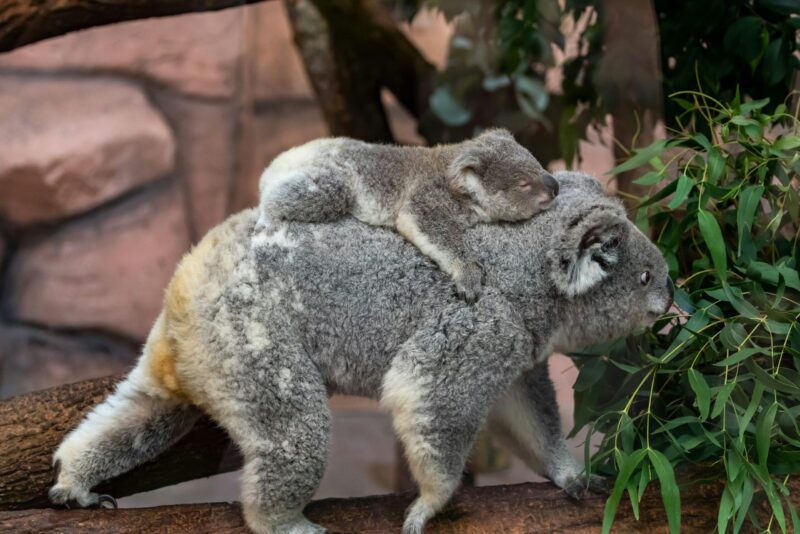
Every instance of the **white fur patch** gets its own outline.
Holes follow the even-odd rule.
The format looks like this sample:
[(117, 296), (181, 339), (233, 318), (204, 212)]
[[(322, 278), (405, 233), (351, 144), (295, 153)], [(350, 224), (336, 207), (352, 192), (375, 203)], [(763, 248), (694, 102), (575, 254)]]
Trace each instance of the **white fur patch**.
[(397, 218), (397, 230), (408, 240), (412, 243), (424, 254), (436, 262), (440, 268), (451, 276), (455, 276), (459, 267), (450, 255), (432, 243), (424, 233), (420, 229), (414, 216), (406, 212), (401, 212)]
[(592, 259), (591, 251), (587, 251), (572, 264), (570, 269), (567, 274), (569, 281), (567, 288), (567, 294), (571, 297), (579, 295), (588, 290), (607, 276), (606, 272), (597, 262)]
[(356, 194), (356, 200), (353, 205), (352, 211), (352, 215), (359, 220), (371, 225), (378, 226), (392, 226), (393, 223), (391, 210), (371, 195), (367, 194), (364, 190), (363, 186), (360, 188), (356, 183), (353, 189)]
[(287, 226), (283, 225), (281, 227), (273, 231), (268, 230), (259, 232), (252, 237), (251, 246), (254, 248), (264, 246), (273, 246), (285, 248), (296, 248), (298, 245), (296, 241), (288, 236), (288, 231)]

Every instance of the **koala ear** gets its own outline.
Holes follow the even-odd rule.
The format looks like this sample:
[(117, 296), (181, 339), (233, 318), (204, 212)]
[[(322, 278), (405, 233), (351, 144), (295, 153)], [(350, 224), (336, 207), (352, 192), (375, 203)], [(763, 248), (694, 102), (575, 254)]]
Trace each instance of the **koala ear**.
[(473, 187), (471, 177), (474, 178), (473, 174), (481, 177), (485, 169), (482, 147), (473, 142), (465, 143), (459, 154), (454, 158), (448, 167), (448, 176), (453, 186), (464, 194), (468, 194)]
[(552, 265), (553, 280), (560, 291), (571, 297), (583, 294), (607, 277), (610, 271), (619, 259), (619, 246), (627, 236), (629, 224), (622, 213), (600, 208), (598, 210), (578, 215), (567, 222), (563, 230), (563, 235), (558, 239), (555, 248), (549, 252)]

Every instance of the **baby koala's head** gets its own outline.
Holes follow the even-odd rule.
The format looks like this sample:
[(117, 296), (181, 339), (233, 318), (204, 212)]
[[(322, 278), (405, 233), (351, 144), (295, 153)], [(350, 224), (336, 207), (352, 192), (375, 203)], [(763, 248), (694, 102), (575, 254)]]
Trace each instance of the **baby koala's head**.
[(454, 189), (468, 197), (475, 212), (483, 219), (489, 221), (514, 221), (527, 219), (550, 206), (558, 193), (558, 182), (542, 166), (530, 152), (516, 141), (511, 133), (504, 129), (490, 129), (475, 138), (456, 145), (456, 153), (448, 168), (448, 176)]

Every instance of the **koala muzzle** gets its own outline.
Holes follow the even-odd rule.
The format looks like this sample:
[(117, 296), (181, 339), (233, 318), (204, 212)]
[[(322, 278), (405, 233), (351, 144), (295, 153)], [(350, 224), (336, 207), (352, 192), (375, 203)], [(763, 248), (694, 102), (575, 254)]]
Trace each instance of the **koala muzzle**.
[(558, 195), (559, 191), (559, 184), (557, 180), (550, 174), (546, 174), (542, 176), (542, 181), (544, 185), (549, 191), (553, 199)]

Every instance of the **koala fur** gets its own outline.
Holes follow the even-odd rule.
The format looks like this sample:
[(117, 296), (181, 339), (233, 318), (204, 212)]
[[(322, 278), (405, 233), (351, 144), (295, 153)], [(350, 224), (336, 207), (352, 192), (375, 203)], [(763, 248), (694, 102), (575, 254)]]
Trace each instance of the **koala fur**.
[(527, 219), (549, 206), (558, 191), (558, 184), (529, 152), (517, 142), (507, 130), (493, 128), (474, 139), (460, 143), (429, 148), (371, 144), (347, 138), (319, 139), (280, 154), (267, 168), (260, 178), (260, 214), (258, 227), (276, 231), (274, 223), (281, 220), (312, 222), (330, 221), (349, 213), (367, 224), (393, 227), (454, 279), (458, 293), (471, 302), (480, 294), (482, 272), (477, 262), (470, 255), (464, 241), (465, 230), (477, 222), (514, 221)]
[(446, 504), (457, 487), (476, 432), (487, 423), (527, 464), (574, 497), (603, 484), (597, 477), (587, 477), (572, 456), (562, 435), (553, 387), (548, 377), (546, 358), (554, 351), (573, 351), (626, 334), (655, 321), (672, 303), (672, 287), (664, 260), (654, 245), (628, 221), (620, 201), (604, 195), (591, 177), (557, 172), (562, 191), (552, 208), (521, 224), (478, 224), (466, 233), (467, 245), (485, 267), (488, 284), (480, 300), (470, 305), (452, 294), (452, 281), (429, 260), (393, 232), (364, 225), (349, 217), (332, 224), (286, 223), (279, 232), (251, 234), (258, 213), (252, 209), (233, 216), (213, 230), (181, 261), (166, 291), (164, 309), (154, 325), (139, 362), (127, 378), (66, 437), (53, 456), (60, 473), (49, 494), (54, 502), (92, 505), (99, 500), (91, 488), (150, 459), (182, 437), (203, 410), (226, 429), (244, 456), (241, 502), (247, 524), (256, 533), (309, 533), (325, 531), (304, 518), (301, 511), (315, 492), (325, 467), (331, 424), (328, 396), (335, 392), (374, 397), (389, 411), (420, 493), (407, 512), (403, 534), (421, 533), (426, 522)]

